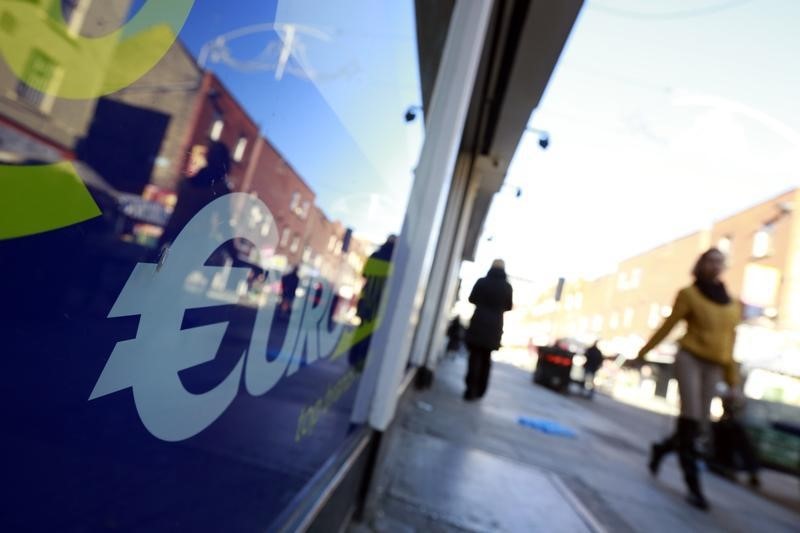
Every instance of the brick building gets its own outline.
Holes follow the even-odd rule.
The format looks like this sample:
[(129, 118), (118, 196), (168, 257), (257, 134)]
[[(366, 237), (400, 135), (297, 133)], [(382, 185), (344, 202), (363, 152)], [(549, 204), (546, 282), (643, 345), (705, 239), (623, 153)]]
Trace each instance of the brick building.
[[(728, 267), (724, 277), (730, 293), (740, 298), (761, 315), (759, 327), (776, 332), (790, 332), (800, 329), (800, 222), (795, 214), (800, 204), (800, 191), (795, 189), (715, 222), (711, 227), (682, 237), (621, 261), (613, 273), (590, 280), (566, 280), (560, 302), (554, 301), (555, 285), (539, 295), (528, 311), (526, 324), (534, 341), (542, 343), (561, 337), (570, 337), (582, 342), (590, 342), (597, 338), (602, 339), (605, 352), (633, 357), (653, 331), (670, 312), (677, 289), (692, 282), (691, 270), (698, 255), (712, 245), (720, 248), (728, 257)], [(756, 346), (748, 342), (748, 331), (741, 331), (737, 347), (737, 358), (755, 357)], [(669, 362), (676, 347), (667, 342), (653, 352), (652, 359)], [(679, 327), (669, 338), (675, 339), (682, 333)]]

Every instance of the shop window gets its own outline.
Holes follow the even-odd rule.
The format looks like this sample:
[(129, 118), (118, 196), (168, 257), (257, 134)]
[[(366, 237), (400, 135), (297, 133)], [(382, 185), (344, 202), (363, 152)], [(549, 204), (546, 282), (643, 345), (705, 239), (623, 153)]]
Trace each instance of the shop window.
[(52, 90), (58, 81), (59, 71), (57, 63), (38, 50), (33, 50), (28, 60), (23, 78), (24, 82), (20, 80), (17, 84), (16, 93), (19, 100), (45, 113), (49, 113), (55, 99), (46, 92)]
[[(415, 27), (416, 3), (356, 1), (350, 10), (318, 2), (196, 2), (179, 35), (160, 40), (159, 12), (167, 9), (170, 20), (180, 20), (193, 2), (108, 0), (0, 0), (0, 34), (20, 57), (16, 73), (3, 69), (0, 117), (3, 162), (56, 162), (68, 150), (71, 162), (60, 169), (35, 163), (20, 172), (40, 184), (69, 175), (68, 198), (34, 201), (2, 242), (8, 256), (23, 257), (53, 283), (31, 283), (29, 268), (4, 269), (3, 312), (19, 314), (20, 332), (49, 331), (32, 343), (21, 334), (4, 340), (5, 351), (28, 345), (31, 357), (10, 358), (9, 376), (36, 376), (38, 362), (46, 360), (53, 376), (30, 401), (16, 401), (19, 416), (5, 426), (4, 440), (21, 451), (30, 436), (22, 420), (36, 420), (41, 445), (74, 450), (67, 465), (55, 454), (23, 453), (7, 474), (18, 501), (36, 501), (36, 488), (16, 481), (31, 476), (26, 465), (38, 462), (53, 487), (70, 487), (72, 497), (48, 503), (48, 513), (3, 517), (0, 522), (25, 521), (31, 530), (57, 531), (64, 515), (82, 516), (91, 530), (106, 519), (96, 510), (96, 494), (121, 476), (167, 468), (171, 486), (140, 484), (129, 491), (130, 511), (111, 518), (124, 531), (146, 522), (158, 530), (186, 520), (181, 496), (188, 493), (200, 509), (221, 505), (233, 512), (204, 516), (204, 530), (234, 530), (286, 528), (293, 502), (312, 503), (311, 487), (363, 428), (353, 424), (354, 399), (362, 395), (362, 367), (371, 352), (382, 353), (392, 347), (362, 327), (358, 340), (348, 334), (358, 321), (376, 321), (379, 308), (392, 308), (389, 273), (405, 280), (404, 267), (364, 269), (365, 263), (421, 206), (407, 204), (426, 124), (406, 124), (396, 110), (427, 101), (421, 91)], [(135, 59), (128, 67), (110, 58), (86, 58), (80, 34), (89, 39), (117, 30), (129, 46), (149, 57), (147, 69)], [(368, 89), (375, 102), (364, 120), (364, 102), (333, 98), (314, 88), (327, 79), (351, 94)], [(215, 162), (213, 143), (224, 143), (235, 171), (227, 175)], [(371, 23), (369, 34), (344, 35), (354, 13)], [(220, 453), (186, 455), (186, 443), (202, 442)], [(94, 73), (77, 80), (68, 60), (78, 59)], [(267, 413), (279, 423), (268, 432), (252, 432)], [(272, 466), (237, 478), (249, 461)], [(91, 257), (92, 268), (69, 268), (76, 257)], [(365, 67), (356, 81), (346, 72), (354, 63)], [(366, 209), (364, 198), (384, 198), (377, 209)], [(378, 81), (389, 70), (397, 83), (387, 87)], [(68, 418), (75, 431), (57, 431)], [(265, 53), (250, 53), (257, 42)], [(78, 361), (63, 354), (84, 353)], [(268, 486), (271, 498), (259, 497)]]

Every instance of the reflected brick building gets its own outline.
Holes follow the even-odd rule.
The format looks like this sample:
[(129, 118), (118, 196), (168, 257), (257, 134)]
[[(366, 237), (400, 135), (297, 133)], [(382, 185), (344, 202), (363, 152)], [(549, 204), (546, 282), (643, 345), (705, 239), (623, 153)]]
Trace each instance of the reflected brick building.
[(255, 192), (267, 206), (275, 219), (278, 242), (274, 255), (282, 258), (275, 266), (282, 267), (307, 262), (309, 258), (304, 256), (310, 229), (310, 220), (316, 195), (300, 176), (267, 140), (262, 137), (258, 137), (253, 148), (253, 154), (242, 186), (242, 190)]
[[(19, 46), (26, 47), (27, 60), (24, 75), (30, 84), (21, 82), (5, 61), (0, 61), (0, 161), (18, 162), (25, 161), (53, 161), (73, 158), (76, 145), (86, 135), (95, 111), (96, 100), (70, 100), (55, 97), (48, 93), (58, 90), (63, 67), (57, 59), (37, 48), (36, 43), (29, 44), (19, 39)], [(111, 2), (89, 2), (85, 0), (72, 2), (65, 6), (60, 0), (42, 0), (38, 2), (3, 2), (0, 6), (0, 31), (14, 38), (20, 29), (17, 15), (22, 10), (37, 12), (38, 18), (45, 19), (58, 10), (62, 12), (67, 28), (66, 33), (53, 24), (43, 26), (49, 34), (41, 36), (43, 40), (63, 41), (64, 46), (74, 46), (74, 36), (79, 34), (88, 37), (103, 36), (110, 28), (117, 27), (125, 18), (131, 1)], [(103, 62), (110, 58), (96, 57), (96, 68), (104, 70)]]
[[(234, 190), (253, 192), (268, 206), (274, 217), (278, 246), (268, 252), (273, 267), (284, 269), (301, 263), (308, 274), (319, 274), (356, 293), (360, 287), (363, 264), (374, 246), (360, 240), (339, 221), (331, 221), (315, 203), (316, 193), (262, 134), (247, 110), (213, 72), (203, 70), (179, 39), (154, 67), (123, 89), (102, 97), (84, 100), (59, 99), (46, 93), (57, 89), (61, 65), (32, 45), (29, 50), (28, 85), (20, 82), (4, 61), (0, 61), (0, 163), (40, 162), (79, 159), (94, 171), (95, 177), (112, 195), (102, 208), (119, 219), (115, 232), (118, 237), (153, 246), (175, 202), (175, 191), (180, 181), (193, 175), (205, 163), (205, 151), (211, 142), (221, 142), (229, 148), (233, 163), (227, 178)], [(15, 3), (14, 9), (0, 5), (0, 31), (14, 35), (16, 9), (35, 10), (45, 19), (62, 11), (69, 32), (54, 35), (68, 45), (73, 35), (100, 36), (121, 25), (130, 11), (130, 0), (117, 2), (42, 0), (37, 3)], [(103, 58), (97, 57), (99, 71), (104, 71)]]
[(188, 132), (192, 129), (192, 121), (201, 96), (200, 91), (204, 76), (194, 59), (180, 42), (176, 42), (157, 65), (130, 86), (111, 95), (99, 99), (86, 137), (82, 140), (78, 155), (119, 190), (140, 194), (149, 183), (165, 190), (174, 190), (183, 173)]
[(210, 142), (221, 142), (229, 148), (232, 156), (232, 167), (229, 172), (228, 178), (234, 190), (243, 190), (245, 178), (248, 172), (256, 143), (260, 136), (258, 126), (237, 100), (214, 74), (208, 71), (203, 76), (200, 88), (196, 96), (194, 113), (192, 117), (184, 146), (187, 156), (185, 160), (187, 173), (191, 174), (203, 165), (205, 149)]

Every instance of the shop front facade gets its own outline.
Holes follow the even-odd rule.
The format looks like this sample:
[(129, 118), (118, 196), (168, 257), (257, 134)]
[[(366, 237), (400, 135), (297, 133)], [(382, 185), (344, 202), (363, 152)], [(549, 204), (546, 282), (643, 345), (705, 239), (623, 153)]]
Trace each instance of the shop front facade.
[[(433, 369), (462, 259), (472, 253), (491, 196), (498, 190), (529, 117), (542, 94), (579, 9), (579, 0), (547, 7), (538, 2), (374, 2), (133, 0), (126, 2), (40, 0), (0, 4), (0, 180), (0, 312), (2, 316), (2, 399), (7, 408), (2, 443), (7, 490), (0, 525), (3, 530), (334, 530), (352, 518), (367, 499), (383, 433), (390, 431), (396, 405), (418, 368)], [(417, 120), (403, 120), (410, 109), (417, 109)]]

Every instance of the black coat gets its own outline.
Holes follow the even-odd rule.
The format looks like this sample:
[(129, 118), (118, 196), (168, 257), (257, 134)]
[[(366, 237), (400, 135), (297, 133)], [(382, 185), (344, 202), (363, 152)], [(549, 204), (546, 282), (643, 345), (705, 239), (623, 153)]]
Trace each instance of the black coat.
[(586, 361), (584, 365), (584, 370), (589, 373), (594, 373), (602, 366), (603, 360), (603, 355), (601, 351), (597, 347), (593, 345), (585, 351)]
[(469, 299), (476, 307), (466, 334), (466, 340), (467, 344), (488, 350), (497, 350), (501, 345), (501, 340), (503, 332), (503, 314), (512, 309), (512, 288), (503, 269), (489, 269), (487, 276), (477, 281), (470, 295)]

